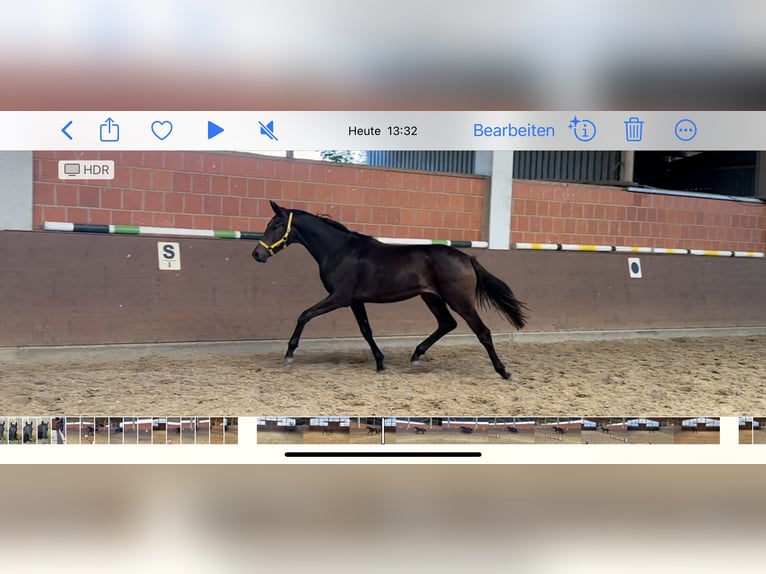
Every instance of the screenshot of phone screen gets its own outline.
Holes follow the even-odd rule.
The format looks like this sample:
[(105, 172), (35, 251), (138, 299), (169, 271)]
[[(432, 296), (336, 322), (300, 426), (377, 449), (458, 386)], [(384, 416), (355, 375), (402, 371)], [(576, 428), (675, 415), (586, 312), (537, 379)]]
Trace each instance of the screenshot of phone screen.
[(606, 562), (645, 543), (656, 547), (666, 566), (697, 556), (724, 538), (728, 568), (753, 555), (766, 428), (766, 174), (762, 8), (745, 2), (653, 3), (548, 2), (463, 5), (445, 15), (441, 4), (396, 2), (366, 9), (343, 2), (260, 7), (245, 4), (46, 3), (43, 12), (19, 7), (0, 22), (3, 49), (0, 136), (0, 462), (25, 479), (9, 492), (6, 515), (19, 521), (7, 563), (23, 567), (35, 547), (23, 533), (33, 531), (62, 557), (86, 539), (101, 562), (112, 565), (120, 542), (138, 543), (169, 567), (227, 567), (213, 557), (223, 549), (238, 570), (252, 565), (249, 551), (257, 547), (265, 566), (281, 567), (287, 555), (303, 568), (324, 572), (321, 549), (341, 547), (357, 563), (369, 563), (371, 543), (385, 541), (412, 566), (476, 567), (457, 551), (466, 541), (504, 567), (541, 564), (557, 569), (588, 562), (582, 549), (598, 545)]

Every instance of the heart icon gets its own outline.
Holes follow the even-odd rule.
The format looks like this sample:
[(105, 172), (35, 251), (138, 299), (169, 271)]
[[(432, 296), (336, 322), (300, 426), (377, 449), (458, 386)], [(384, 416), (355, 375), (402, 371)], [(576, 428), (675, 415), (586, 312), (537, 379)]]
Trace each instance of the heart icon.
[(173, 127), (172, 123), (169, 121), (154, 121), (151, 125), (151, 130), (154, 135), (160, 140), (164, 140), (169, 136), (172, 131)]

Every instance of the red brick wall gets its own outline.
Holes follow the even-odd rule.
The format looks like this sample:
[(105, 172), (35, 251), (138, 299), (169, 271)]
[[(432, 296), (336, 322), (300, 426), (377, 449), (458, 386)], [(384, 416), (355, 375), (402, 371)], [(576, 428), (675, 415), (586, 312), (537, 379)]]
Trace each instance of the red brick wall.
[(621, 188), (573, 184), (516, 180), (513, 187), (512, 225), (511, 240), (517, 242), (566, 243), (759, 251), (766, 251), (766, 205), (721, 200), (632, 192)]
[[(287, 206), (328, 214), (358, 231), (376, 236), (469, 240), (482, 240), (486, 178), (477, 176), (445, 175), (363, 166), (349, 166), (317, 161), (272, 158), (258, 155), (191, 152), (35, 152), (34, 225), (39, 227), (45, 221), (261, 231), (272, 214), (267, 200), (274, 199)], [(116, 178), (111, 181), (58, 181), (58, 163), (59, 159), (102, 159), (115, 161)]]
[[(335, 164), (325, 162), (272, 158), (258, 155), (191, 152), (35, 152), (34, 225), (50, 221), (261, 231), (271, 216), (268, 198), (313, 212), (326, 213), (362, 232), (377, 236), (471, 240), (484, 240), (484, 202), (487, 178)], [(633, 192), (613, 187), (520, 180), (514, 181), (511, 241), (596, 244), (766, 251), (766, 205)], [(114, 181), (59, 182), (57, 167), (58, 159), (114, 159), (117, 171)]]

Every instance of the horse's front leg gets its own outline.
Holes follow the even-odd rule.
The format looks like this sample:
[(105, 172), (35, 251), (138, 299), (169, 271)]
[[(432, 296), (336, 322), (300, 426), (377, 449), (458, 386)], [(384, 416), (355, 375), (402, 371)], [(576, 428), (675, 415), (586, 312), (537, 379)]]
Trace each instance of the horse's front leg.
[(331, 294), (320, 302), (303, 311), (299, 317), (294, 331), (289, 341), (287, 351), (284, 360), (284, 364), (288, 365), (292, 363), (295, 349), (298, 347), (300, 338), (305, 325), (312, 319), (316, 317), (327, 313), (339, 308), (349, 305), (349, 301), (334, 294)]

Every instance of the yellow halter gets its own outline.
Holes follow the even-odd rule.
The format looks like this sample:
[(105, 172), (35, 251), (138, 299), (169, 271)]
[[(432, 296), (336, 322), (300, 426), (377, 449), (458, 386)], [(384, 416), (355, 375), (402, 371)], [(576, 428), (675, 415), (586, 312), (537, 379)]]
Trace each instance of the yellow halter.
[(263, 246), (272, 256), (278, 251), (286, 246), (286, 242), (289, 234), (291, 231), (293, 216), (292, 210), (289, 214), (286, 229), (282, 237), (278, 240), (270, 245), (261, 240), (258, 243)]

